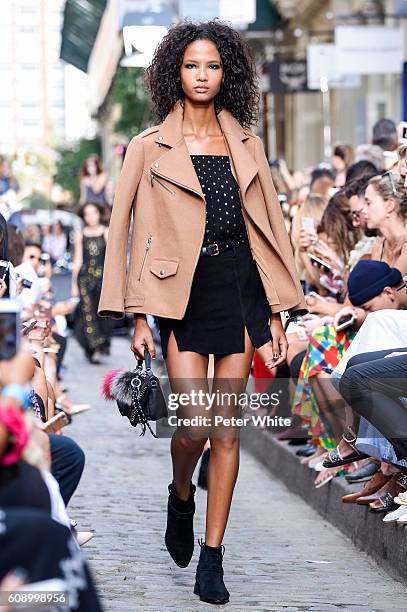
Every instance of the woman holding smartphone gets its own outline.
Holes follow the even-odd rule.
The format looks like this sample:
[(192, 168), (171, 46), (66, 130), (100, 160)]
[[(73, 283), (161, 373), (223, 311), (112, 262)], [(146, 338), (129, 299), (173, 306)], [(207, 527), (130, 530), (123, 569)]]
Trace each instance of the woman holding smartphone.
[[(284, 362), (287, 348), (280, 311), (304, 312), (306, 308), (282, 214), (261, 140), (248, 129), (256, 117), (258, 95), (254, 65), (248, 48), (237, 31), (218, 21), (196, 25), (187, 21), (171, 28), (160, 44), (147, 71), (147, 81), (160, 123), (130, 141), (113, 204), (99, 312), (102, 316), (122, 317), (123, 312), (134, 312), (134, 333), (131, 347), (135, 357), (142, 359), (146, 346), (154, 359), (156, 352), (145, 314), (158, 317), (164, 356), (173, 393), (210, 392), (207, 376), (209, 355), (214, 354), (214, 377), (211, 392), (244, 393), (255, 346), (270, 369)], [(177, 408), (179, 423), (170, 443), (174, 481), (170, 482), (165, 542), (170, 555), (180, 568), (189, 565), (194, 547), (193, 516), (195, 512), (193, 474), (208, 437), (211, 445), (209, 467), (205, 542), (201, 546), (194, 591), (204, 601), (215, 604), (226, 603), (230, 597), (223, 581), (223, 540), (239, 466), (239, 431), (237, 426), (214, 426), (214, 417), (239, 417), (239, 405), (215, 401), (210, 410), (204, 403), (197, 405), (192, 401)], [(133, 213), (133, 235), (128, 275), (126, 281), (126, 254), (131, 213)], [(201, 418), (200, 425), (189, 427), (182, 420), (194, 416)]]

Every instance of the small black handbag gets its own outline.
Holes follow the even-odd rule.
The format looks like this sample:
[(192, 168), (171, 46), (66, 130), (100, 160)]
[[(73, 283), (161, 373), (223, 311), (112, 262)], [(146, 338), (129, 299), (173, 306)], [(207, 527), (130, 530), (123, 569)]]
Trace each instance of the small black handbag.
[(147, 427), (152, 435), (157, 438), (148, 421), (156, 421), (168, 416), (166, 401), (158, 378), (151, 370), (151, 355), (145, 347), (144, 356), (145, 367), (143, 370), (143, 359), (138, 359), (136, 369), (129, 371), (113, 371), (106, 374), (103, 381), (103, 392), (106, 399), (116, 401), (121, 415), (128, 418), (132, 426), (141, 425), (142, 429), (140, 435), (144, 435)]

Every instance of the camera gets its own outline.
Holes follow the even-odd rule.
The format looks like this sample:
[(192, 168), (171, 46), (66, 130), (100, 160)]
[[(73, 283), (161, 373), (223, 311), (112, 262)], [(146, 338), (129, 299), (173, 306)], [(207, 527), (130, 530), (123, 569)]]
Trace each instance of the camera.
[(15, 274), (15, 278), (16, 282), (20, 281), (21, 280), (22, 287), (25, 288), (30, 289), (32, 286), (32, 281), (29, 280), (22, 277), (20, 274), (16, 273)]
[(23, 288), (25, 288), (30, 289), (32, 286), (32, 281), (23, 278), (22, 280), (22, 284)]

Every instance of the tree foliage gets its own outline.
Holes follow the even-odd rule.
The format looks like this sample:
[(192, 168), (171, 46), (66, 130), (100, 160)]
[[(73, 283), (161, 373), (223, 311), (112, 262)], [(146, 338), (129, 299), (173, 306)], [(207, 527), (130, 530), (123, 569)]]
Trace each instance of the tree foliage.
[(146, 126), (151, 116), (151, 103), (150, 98), (143, 85), (143, 76), (144, 70), (140, 68), (119, 67), (116, 73), (107, 101), (109, 105), (119, 105), (120, 109), (120, 116), (114, 124), (113, 128), (116, 133), (124, 136), (128, 139), (142, 131)]
[(101, 155), (101, 144), (99, 139), (81, 139), (77, 144), (71, 147), (60, 147), (57, 149), (56, 172), (54, 178), (54, 182), (64, 189), (71, 193), (73, 202), (78, 202), (80, 195), (79, 175), (81, 163), (90, 155), (93, 154)]

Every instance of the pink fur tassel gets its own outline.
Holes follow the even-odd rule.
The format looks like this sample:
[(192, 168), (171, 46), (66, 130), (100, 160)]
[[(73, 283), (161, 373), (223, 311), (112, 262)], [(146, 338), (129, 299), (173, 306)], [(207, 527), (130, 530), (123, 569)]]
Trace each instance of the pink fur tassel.
[(115, 398), (111, 395), (110, 391), (111, 385), (114, 379), (119, 375), (123, 373), (123, 369), (119, 369), (115, 370), (112, 370), (106, 373), (106, 374), (103, 378), (102, 387), (102, 391), (104, 398), (108, 401), (113, 401)]

